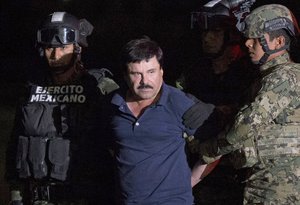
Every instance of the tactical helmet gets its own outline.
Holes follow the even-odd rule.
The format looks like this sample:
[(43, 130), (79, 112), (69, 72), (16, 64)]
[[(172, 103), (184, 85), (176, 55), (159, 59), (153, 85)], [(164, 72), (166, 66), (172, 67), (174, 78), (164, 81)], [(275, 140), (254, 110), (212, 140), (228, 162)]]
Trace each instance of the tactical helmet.
[(252, 11), (245, 19), (245, 29), (243, 32), (246, 38), (262, 38), (264, 33), (281, 29), (285, 29), (291, 36), (296, 36), (299, 30), (297, 22), (294, 16), (290, 10), (283, 5), (275, 4), (271, 4), (267, 5), (264, 5), (257, 8)]
[[(192, 12), (192, 22), (190, 23), (194, 24), (197, 23), (199, 28), (202, 30), (208, 30), (225, 29), (231, 29), (234, 24), (234, 20), (232, 15), (230, 13), (228, 8), (223, 6), (217, 6), (213, 8), (210, 8), (202, 7), (200, 11), (198, 12)], [(195, 26), (191, 24), (192, 28)]]
[(220, 29), (229, 30), (233, 28), (234, 28), (234, 23), (233, 18), (229, 17), (231, 16), (219, 15), (211, 15), (208, 13), (202, 12), (198, 17), (198, 24), (200, 29), (203, 30), (215, 30)]
[(66, 12), (54, 12), (47, 17), (43, 22), (37, 32), (37, 42), (42, 45), (58, 47), (59, 46), (73, 43), (74, 44), (78, 44), (83, 47), (87, 47), (88, 45), (86, 38), (88, 36), (92, 33), (93, 27), (86, 19), (78, 19), (74, 16)]

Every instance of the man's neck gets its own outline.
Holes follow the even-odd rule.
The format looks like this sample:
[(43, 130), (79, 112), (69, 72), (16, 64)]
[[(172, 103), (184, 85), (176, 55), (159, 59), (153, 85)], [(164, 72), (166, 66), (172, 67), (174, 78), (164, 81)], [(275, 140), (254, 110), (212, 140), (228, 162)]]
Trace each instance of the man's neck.
[(150, 106), (151, 105), (155, 104), (159, 99), (161, 95), (161, 91), (154, 97), (150, 99), (140, 99), (140, 100), (135, 97), (129, 90), (126, 95), (126, 101), (127, 105), (135, 117), (137, 117), (137, 118), (142, 115), (146, 108)]

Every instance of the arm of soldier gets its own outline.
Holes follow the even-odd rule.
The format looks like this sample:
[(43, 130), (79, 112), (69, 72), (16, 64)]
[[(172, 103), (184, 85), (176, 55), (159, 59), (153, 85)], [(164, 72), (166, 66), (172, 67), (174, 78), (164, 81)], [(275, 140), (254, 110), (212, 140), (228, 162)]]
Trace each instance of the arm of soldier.
[(266, 80), (263, 86), (255, 100), (252, 104), (239, 112), (236, 118), (234, 126), (230, 130), (227, 134), (225, 138), (228, 144), (239, 144), (251, 137), (257, 135), (258, 130), (261, 130), (265, 126), (273, 122), (283, 110), (289, 106), (297, 100), (294, 93), (296, 82), (295, 76), (291, 75), (285, 75), (283, 74), (279, 76), (273, 76)]
[(202, 164), (208, 164), (212, 163), (221, 158), (221, 156), (222, 156), (240, 148), (241, 148), (241, 143), (231, 144), (227, 141), (225, 131), (224, 131), (218, 134), (218, 136), (211, 138), (208, 139), (203, 142), (199, 142), (201, 141), (197, 139), (192, 140), (192, 144), (190, 143), (188, 144), (190, 149), (192, 148), (192, 152), (198, 154), (199, 158), (202, 162)]
[[(297, 76), (289, 73), (281, 73), (276, 76), (272, 76), (264, 79), (264, 84), (254, 102), (240, 111), (237, 115), (234, 124), (227, 134), (222, 133), (218, 135), (218, 137), (207, 140), (196, 147), (201, 157), (206, 163), (214, 162), (214, 158), (221, 155), (227, 154), (240, 148), (243, 142), (249, 138), (257, 135), (257, 131), (267, 124), (271, 123), (282, 111), (285, 108), (296, 99), (295, 94), (291, 93), (296, 89)], [(184, 123), (189, 124), (193, 124), (194, 114), (196, 111), (190, 109)], [(192, 107), (198, 106), (196, 105)], [(188, 123), (186, 123), (188, 119)]]
[(273, 113), (267, 112), (267, 110), (262, 107), (263, 101), (257, 100), (245, 109), (240, 111), (237, 116), (234, 124), (231, 128), (227, 133), (221, 133), (215, 138), (210, 139), (198, 145), (198, 150), (200, 157), (204, 162), (209, 163), (213, 162), (216, 157), (230, 153), (236, 150), (241, 148), (244, 141), (251, 137), (256, 136), (258, 132), (264, 124), (273, 121)]
[(292, 102), (294, 97), (290, 93), (293, 88), (293, 84), (287, 80), (285, 82), (277, 83), (272, 83), (272, 80), (267, 80), (264, 87), (260, 91), (254, 102), (250, 105), (241, 110), (236, 117), (234, 125), (231, 128), (226, 134), (223, 133), (219, 134), (217, 138), (208, 140), (203, 143), (199, 144), (199, 153), (201, 158), (207, 163), (209, 163), (213, 161), (216, 156), (227, 154), (241, 148), (243, 143), (248, 139), (252, 137), (257, 136), (259, 130), (263, 129), (268, 124), (272, 123), (273, 121), (282, 111), (285, 108)]

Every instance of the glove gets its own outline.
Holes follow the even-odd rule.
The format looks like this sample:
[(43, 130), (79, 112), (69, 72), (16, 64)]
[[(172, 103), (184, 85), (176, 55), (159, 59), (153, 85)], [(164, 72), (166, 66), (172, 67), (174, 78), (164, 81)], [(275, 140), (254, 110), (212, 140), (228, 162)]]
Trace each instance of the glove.
[(215, 107), (213, 104), (208, 104), (201, 101), (199, 101), (196, 103), (185, 112), (183, 116), (183, 124), (187, 127), (191, 129), (196, 129), (200, 127), (206, 121), (213, 111)]
[(11, 202), (8, 204), (13, 205), (23, 205), (22, 198), (19, 190), (12, 190), (11, 193)]

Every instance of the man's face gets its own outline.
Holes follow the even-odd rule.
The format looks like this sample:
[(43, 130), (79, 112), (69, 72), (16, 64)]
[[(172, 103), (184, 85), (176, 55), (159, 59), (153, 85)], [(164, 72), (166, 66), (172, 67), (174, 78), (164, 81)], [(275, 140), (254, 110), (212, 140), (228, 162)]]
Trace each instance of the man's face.
[(73, 60), (74, 46), (73, 44), (70, 44), (59, 47), (49, 47), (44, 49), (45, 55), (48, 63), (51, 68), (56, 69), (70, 65), (72, 60)]
[(222, 55), (212, 60), (212, 68), (215, 74), (220, 74), (226, 72), (229, 68), (231, 63), (235, 61), (241, 57), (242, 53), (241, 49), (239, 45), (230, 45), (226, 47)]
[(136, 101), (154, 99), (157, 95), (159, 92), (163, 82), (163, 70), (156, 57), (157, 56), (155, 56), (146, 61), (147, 60), (142, 60), (141, 62), (131, 63), (130, 62), (127, 66), (127, 74), (125, 77), (127, 83), (133, 97)]
[(224, 41), (224, 30), (222, 29), (217, 29), (215, 30), (211, 30), (203, 31), (201, 36), (202, 40), (202, 48), (203, 52), (211, 54), (215, 54), (219, 52), (221, 49), (223, 45)]
[[(264, 51), (260, 42), (258, 38), (250, 38), (246, 40), (245, 44), (248, 49), (249, 55), (251, 59), (251, 60), (254, 64), (258, 64), (259, 60), (261, 59), (265, 52)], [(274, 50), (276, 46), (276, 39), (274, 39), (271, 41), (270, 42), (270, 38), (268, 34), (264, 34), (264, 36), (266, 40), (268, 46), (270, 50)], [(272, 54), (271, 56), (270, 54), (267, 61), (268, 61), (273, 58)]]

